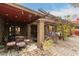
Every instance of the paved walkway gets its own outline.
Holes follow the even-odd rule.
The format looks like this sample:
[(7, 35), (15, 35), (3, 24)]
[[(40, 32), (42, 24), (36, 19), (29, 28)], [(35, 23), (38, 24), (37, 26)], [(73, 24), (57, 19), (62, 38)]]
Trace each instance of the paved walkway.
[[(44, 55), (51, 56), (79, 56), (79, 36), (74, 36), (69, 38), (67, 39), (69, 40), (64, 41), (60, 40), (59, 42), (58, 40), (58, 43), (53, 45), (53, 47), (48, 51), (42, 51), (42, 50), (27, 52), (29, 53), (25, 52), (27, 57), (27, 55), (32, 55), (34, 55), (32, 56), (40, 55), (44, 56), (42, 55), (46, 56)], [(0, 53), (0, 55), (1, 55), (4, 56), (2, 55), (11, 56), (19, 56), (20, 55), (17, 51), (13, 50), (9, 51), (7, 53), (5, 52)]]
[(70, 37), (68, 40), (64, 41), (59, 41), (57, 45), (56, 43), (52, 49), (53, 51), (53, 48), (55, 53), (55, 51), (58, 52), (53, 55), (66, 56), (75, 56), (79, 55), (79, 36), (72, 36), (74, 37)]

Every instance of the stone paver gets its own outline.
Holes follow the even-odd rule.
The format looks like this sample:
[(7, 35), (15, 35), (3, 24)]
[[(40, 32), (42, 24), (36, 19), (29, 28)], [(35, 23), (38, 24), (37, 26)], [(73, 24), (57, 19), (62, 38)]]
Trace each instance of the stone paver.
[(58, 53), (58, 55), (69, 56), (74, 56), (79, 55), (79, 37), (77, 36), (73, 37), (70, 37), (69, 40), (64, 41), (63, 43), (63, 41), (59, 41), (58, 44), (55, 44), (55, 47), (54, 47)]

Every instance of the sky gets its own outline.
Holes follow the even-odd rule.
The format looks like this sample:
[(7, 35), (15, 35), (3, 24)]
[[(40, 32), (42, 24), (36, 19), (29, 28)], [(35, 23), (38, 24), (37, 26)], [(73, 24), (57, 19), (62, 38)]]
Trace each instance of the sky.
[(29, 8), (34, 10), (39, 11), (37, 10), (41, 8), (53, 15), (58, 16), (64, 18), (65, 18), (66, 14), (67, 15), (75, 16), (70, 18), (74, 18), (79, 17), (79, 8), (77, 7), (78, 8), (74, 8), (71, 4), (67, 3), (24, 3), (22, 4), (21, 5)]

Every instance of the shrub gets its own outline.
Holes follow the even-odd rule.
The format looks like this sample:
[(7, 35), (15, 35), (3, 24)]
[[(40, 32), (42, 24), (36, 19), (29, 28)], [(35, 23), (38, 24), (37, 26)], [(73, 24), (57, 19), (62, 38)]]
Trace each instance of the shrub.
[(45, 50), (47, 50), (51, 48), (53, 44), (53, 40), (51, 39), (47, 39), (49, 40), (44, 40), (44, 42), (42, 42), (43, 48)]

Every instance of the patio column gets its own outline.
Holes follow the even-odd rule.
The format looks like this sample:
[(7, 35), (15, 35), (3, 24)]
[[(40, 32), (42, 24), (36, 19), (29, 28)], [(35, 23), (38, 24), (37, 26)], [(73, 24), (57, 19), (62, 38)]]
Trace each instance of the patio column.
[(28, 29), (27, 32), (28, 30), (27, 35), (29, 39), (31, 36), (31, 24), (29, 24), (27, 25)]
[(42, 49), (40, 48), (42, 48), (42, 43), (44, 39), (44, 20), (43, 19), (39, 19), (37, 25), (37, 44), (38, 48)]
[(45, 28), (46, 32), (46, 36), (48, 32), (48, 27), (47, 24)]

